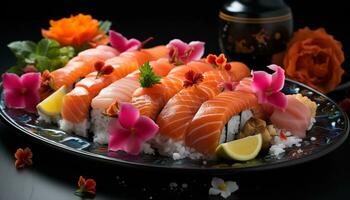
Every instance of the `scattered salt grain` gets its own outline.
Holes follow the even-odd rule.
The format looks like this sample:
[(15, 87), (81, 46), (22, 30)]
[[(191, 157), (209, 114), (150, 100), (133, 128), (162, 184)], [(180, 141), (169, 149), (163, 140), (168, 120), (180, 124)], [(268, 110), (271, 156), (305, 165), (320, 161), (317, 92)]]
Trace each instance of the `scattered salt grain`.
[(315, 137), (311, 137), (310, 139), (311, 141), (315, 141), (317, 139)]
[(143, 153), (150, 155), (154, 155), (155, 154), (155, 150), (150, 146), (152, 145), (148, 143), (144, 143), (142, 146), (142, 149)]
[(281, 138), (279, 135), (281, 132), (281, 130), (277, 130), (278, 135), (274, 137), (273, 145), (270, 147), (269, 151), (270, 155), (277, 157), (281, 154), (285, 152), (285, 148), (286, 148), (294, 146), (300, 147), (301, 145), (302, 139), (292, 135), (289, 131), (286, 131), (284, 134), (288, 137), (285, 139)]
[(181, 159), (181, 155), (178, 153), (176, 152), (172, 154), (172, 158), (175, 160), (177, 160)]
[(204, 165), (208, 164), (207, 163), (207, 161), (203, 160), (202, 163)]

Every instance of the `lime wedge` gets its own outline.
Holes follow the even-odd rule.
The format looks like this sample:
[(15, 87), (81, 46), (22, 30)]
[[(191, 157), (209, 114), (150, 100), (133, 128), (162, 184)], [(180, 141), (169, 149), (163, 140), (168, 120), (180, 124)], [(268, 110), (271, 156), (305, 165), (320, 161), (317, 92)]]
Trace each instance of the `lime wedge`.
[(262, 145), (262, 138), (261, 134), (256, 134), (258, 135), (251, 136), (225, 143), (220, 144), (216, 149), (216, 154), (221, 157), (228, 159), (231, 159), (239, 161), (245, 161), (253, 159), (257, 156), (261, 149)]
[(48, 116), (56, 116), (60, 114), (62, 105), (63, 98), (67, 92), (67, 90), (65, 86), (63, 86), (60, 88), (45, 99), (37, 105), (37, 107), (38, 111)]

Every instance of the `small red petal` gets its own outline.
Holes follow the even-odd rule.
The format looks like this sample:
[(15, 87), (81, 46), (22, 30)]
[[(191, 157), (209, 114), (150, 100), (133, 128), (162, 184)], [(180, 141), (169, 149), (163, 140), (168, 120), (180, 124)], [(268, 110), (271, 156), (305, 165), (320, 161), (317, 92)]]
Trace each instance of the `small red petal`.
[(186, 80), (185, 80), (183, 84), (184, 89), (185, 88), (189, 87), (193, 85), (193, 82)]
[(228, 62), (225, 66), (225, 70), (230, 71), (231, 70), (231, 66)]
[(189, 70), (189, 71), (185, 73), (185, 79), (189, 81), (192, 81), (195, 73), (193, 70)]
[(225, 66), (227, 61), (227, 60), (224, 54), (220, 54), (215, 61), (216, 65), (221, 66)]
[(196, 84), (197, 84), (203, 81), (204, 78), (202, 74), (200, 73), (195, 73), (193, 80), (193, 83)]
[(78, 186), (79, 188), (85, 185), (85, 181), (86, 182), (83, 176), (81, 176), (79, 177)]
[(209, 54), (206, 59), (206, 62), (210, 64), (215, 64), (215, 60), (217, 59), (217, 56), (212, 54)]
[(114, 70), (114, 68), (110, 65), (106, 65), (108, 66), (104, 66), (101, 70), (101, 74), (103, 75), (107, 75), (111, 74)]
[(33, 155), (31, 149), (27, 147), (26, 149), (25, 147), (24, 154), (25, 152), (25, 157), (28, 159), (32, 159)]
[(281, 131), (280, 134), (280, 139), (283, 140), (287, 140), (287, 137), (283, 131)]
[(97, 72), (101, 71), (102, 67), (106, 64), (102, 61), (97, 61), (94, 65), (96, 71), (99, 71)]
[(21, 148), (17, 149), (17, 150), (15, 154), (15, 158), (18, 159), (22, 159), (23, 157), (24, 152), (22, 148)]
[(95, 191), (96, 189), (96, 184), (95, 180), (91, 179), (87, 179), (85, 183), (85, 187), (86, 191)]
[(26, 166), (32, 166), (33, 162), (32, 159), (28, 158), (30, 159), (26, 159), (23, 161)]
[(15, 167), (18, 169), (23, 168), (25, 166), (25, 162), (24, 164), (21, 160), (16, 160), (15, 163)]

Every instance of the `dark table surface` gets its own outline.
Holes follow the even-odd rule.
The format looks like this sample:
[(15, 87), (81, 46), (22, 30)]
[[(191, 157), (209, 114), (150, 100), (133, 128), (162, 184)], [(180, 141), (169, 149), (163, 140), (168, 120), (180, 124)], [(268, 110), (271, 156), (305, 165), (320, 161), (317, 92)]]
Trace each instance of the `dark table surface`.
[[(61, 200), (82, 199), (74, 195), (79, 176), (94, 178), (97, 183), (97, 200), (110, 199), (220, 199), (214, 196), (208, 196), (208, 192), (213, 175), (205, 174), (177, 174), (121, 168), (106, 164), (76, 157), (68, 153), (62, 152), (37, 142), (12, 128), (0, 123), (0, 200), (16, 200), (29, 199)], [(254, 199), (259, 198), (282, 199), (350, 199), (350, 164), (349, 160), (350, 144), (350, 138), (345, 143), (333, 152), (319, 159), (304, 164), (282, 169), (251, 173), (218, 176), (227, 180), (237, 181), (240, 188), (230, 199)], [(210, 14), (202, 16), (199, 12), (188, 14), (196, 7), (190, 5), (190, 9), (184, 13), (179, 12), (180, 18), (174, 14), (166, 17), (166, 12), (160, 12), (165, 18), (154, 15), (156, 9), (148, 10), (138, 9), (139, 14), (131, 17), (125, 15), (126, 11), (116, 12), (112, 15), (113, 27), (129, 36), (143, 39), (149, 36), (156, 36), (156, 43), (163, 43), (177, 36), (185, 41), (198, 40), (207, 41), (207, 51), (218, 53), (216, 16), (219, 3), (214, 3), (213, 8), (203, 9)], [(83, 10), (103, 19), (108, 19), (108, 15), (93, 9), (95, 5), (91, 3), (84, 7), (71, 6), (66, 9), (62, 6), (56, 9), (52, 8), (36, 12), (41, 9), (34, 9), (32, 16), (25, 6), (1, 19), (2, 26), (12, 27), (5, 31), (1, 30), (1, 50), (0, 55), (1, 73), (15, 62), (5, 45), (11, 41), (28, 39), (35, 40), (40, 39), (39, 29), (47, 25), (47, 20), (53, 17), (60, 17)], [(349, 31), (338, 29), (339, 25), (344, 24), (345, 7), (339, 7), (339, 10), (331, 15), (322, 15), (317, 17), (311, 3), (305, 5), (305, 1), (296, 1), (290, 5), (294, 8), (296, 27), (302, 27), (308, 25), (312, 27), (324, 26), (345, 44), (344, 50), (349, 49), (348, 40)], [(34, 154), (34, 166), (16, 171), (14, 155), (16, 148), (30, 147)], [(321, 13), (336, 7), (327, 8), (328, 4), (319, 8)], [(16, 3), (8, 3), (2, 8), (10, 10)], [(169, 12), (176, 12), (181, 7), (177, 6)], [(109, 13), (113, 13), (113, 8), (107, 7)], [(305, 12), (296, 8), (304, 6)], [(177, 183), (177, 187), (170, 187), (173, 183)], [(26, 14), (17, 15), (22, 12)], [(1, 16), (5, 14), (1, 11)], [(307, 14), (309, 10), (311, 14)]]

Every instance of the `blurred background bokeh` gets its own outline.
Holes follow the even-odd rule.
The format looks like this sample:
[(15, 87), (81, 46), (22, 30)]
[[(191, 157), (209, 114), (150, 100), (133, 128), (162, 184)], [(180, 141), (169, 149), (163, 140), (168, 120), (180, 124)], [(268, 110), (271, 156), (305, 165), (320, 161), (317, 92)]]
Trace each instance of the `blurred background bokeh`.
[[(96, 19), (109, 20), (113, 22), (112, 28), (121, 32), (128, 37), (134, 37), (142, 40), (150, 36), (157, 38), (150, 44), (160, 44), (165, 43), (175, 37), (183, 39), (184, 41), (199, 40), (205, 41), (207, 52), (219, 53), (218, 36), (218, 12), (222, 5), (226, 1), (220, 0), (201, 1), (197, 0), (189, 1), (182, 0), (170, 1), (140, 1), (130, 0), (126, 1), (108, 0), (81, 0), (39, 1), (11, 1), (7, 0), (2, 2), (0, 9), (0, 22), (1, 26), (0, 37), (0, 65), (2, 70), (15, 62), (15, 60), (6, 46), (9, 42), (16, 40), (39, 40), (41, 36), (40, 31), (41, 28), (47, 28), (49, 19), (56, 19), (73, 14), (82, 13), (93, 15)], [(314, 29), (319, 27), (323, 27), (338, 40), (343, 43), (345, 53), (347, 58), (349, 58), (350, 46), (350, 29), (348, 25), (350, 7), (346, 1), (336, 0), (324, 2), (325, 1), (284, 0), (292, 9), (294, 16), (294, 30), (307, 26)], [(344, 67), (349, 73), (349, 59), (345, 60)]]

